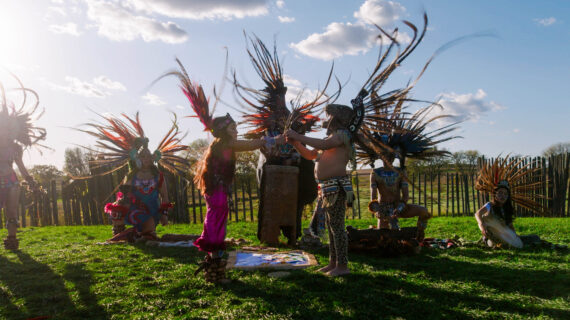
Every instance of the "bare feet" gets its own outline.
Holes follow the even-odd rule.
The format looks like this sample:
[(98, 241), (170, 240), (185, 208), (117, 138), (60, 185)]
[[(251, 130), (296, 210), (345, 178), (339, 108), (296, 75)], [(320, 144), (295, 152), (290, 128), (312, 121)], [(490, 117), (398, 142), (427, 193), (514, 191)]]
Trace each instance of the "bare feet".
[(327, 273), (328, 272), (331, 270), (335, 269), (336, 265), (336, 263), (328, 263), (330, 264), (326, 266), (317, 270), (319, 272)]
[(327, 276), (335, 277), (350, 274), (350, 270), (345, 266), (342, 267), (338, 266), (337, 267), (327, 272), (326, 273)]

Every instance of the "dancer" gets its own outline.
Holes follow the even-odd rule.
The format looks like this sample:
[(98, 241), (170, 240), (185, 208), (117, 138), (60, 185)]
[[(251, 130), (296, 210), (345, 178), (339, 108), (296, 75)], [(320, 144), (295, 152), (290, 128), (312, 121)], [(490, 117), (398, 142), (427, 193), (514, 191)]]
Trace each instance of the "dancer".
[[(0, 116), (0, 208), (5, 207), (6, 217), (6, 226), (8, 234), (4, 241), (4, 247), (8, 250), (18, 250), (19, 242), (16, 236), (19, 225), (18, 214), (18, 208), (20, 196), (20, 184), (12, 165), (15, 163), (31, 190), (36, 192), (40, 190), (38, 185), (29, 174), (22, 160), (23, 150), (30, 148), (46, 138), (46, 130), (35, 126), (32, 121), (37, 119), (44, 113), (38, 109), (39, 103), (39, 98), (36, 92), (23, 86), (19, 79), (15, 77), (21, 87), (16, 90), (22, 91), (22, 104), (18, 108), (12, 103), (7, 101), (4, 87), (0, 82), (0, 101), (1, 105)], [(35, 101), (31, 107), (27, 106), (28, 93), (34, 97)]]
[[(181, 144), (181, 138), (175, 118), (171, 127), (154, 152), (150, 151), (148, 147), (149, 140), (145, 135), (138, 112), (134, 119), (124, 114), (125, 121), (112, 115), (102, 116), (107, 124), (92, 123), (88, 125), (94, 130), (79, 130), (98, 138), (96, 146), (104, 150), (98, 154), (97, 160), (91, 160), (91, 168), (97, 171), (106, 170), (98, 176), (110, 174), (128, 166), (128, 171), (120, 184), (116, 202), (105, 205), (105, 212), (109, 214), (112, 220), (113, 228), (113, 237), (109, 241), (130, 240), (157, 240), (156, 226), (159, 222), (166, 226), (168, 222), (168, 211), (174, 206), (169, 200), (166, 180), (163, 173), (165, 169), (175, 174), (184, 175), (190, 166), (187, 161), (177, 153), (186, 150), (187, 146)], [(134, 227), (126, 230), (125, 225), (131, 225)]]
[(235, 153), (263, 148), (269, 150), (274, 146), (282, 144), (284, 140), (282, 136), (272, 137), (265, 136), (259, 139), (251, 140), (237, 140), (238, 133), (236, 123), (229, 114), (214, 118), (210, 110), (208, 101), (201, 85), (192, 82), (180, 61), (176, 59), (181, 70), (168, 73), (179, 78), (182, 91), (189, 101), (193, 111), (205, 127), (214, 137), (203, 157), (199, 162), (195, 174), (194, 181), (206, 200), (207, 212), (202, 235), (193, 243), (202, 251), (207, 252), (207, 256), (196, 274), (202, 269), (206, 269), (206, 280), (210, 282), (218, 282), (225, 279), (225, 268), (226, 260), (222, 259), (225, 248), (226, 229), (229, 209), (228, 200), (231, 194), (230, 187), (234, 179), (235, 171)]
[[(340, 90), (331, 96), (325, 94), (332, 75), (332, 68), (323, 90), (319, 90), (315, 97), (309, 101), (302, 101), (304, 95), (300, 94), (291, 102), (291, 108), (287, 107), (286, 98), (287, 88), (284, 84), (282, 68), (275, 48), (272, 54), (258, 37), (248, 38), (254, 50), (247, 49), (252, 64), (265, 85), (261, 91), (240, 85), (234, 73), (234, 86), (237, 94), (243, 103), (240, 109), (246, 124), (251, 128), (245, 135), (249, 138), (259, 138), (265, 136), (273, 137), (284, 133), (284, 131), (290, 128), (301, 134), (312, 131), (319, 118), (315, 114), (320, 106), (337, 98)], [(258, 216), (258, 237), (261, 241), (261, 228), (264, 219), (265, 185), (265, 171), (267, 165), (282, 165), (299, 167), (297, 198), (296, 227), (296, 234), (292, 235), (288, 230), (283, 230), (290, 244), (295, 244), (296, 240), (301, 234), (301, 226), (302, 214), (305, 206), (313, 203), (317, 195), (317, 185), (313, 177), (314, 163), (300, 156), (290, 144), (286, 143), (270, 150), (261, 149), (257, 173), (260, 193)]]
[[(327, 137), (323, 139), (312, 138), (301, 135), (293, 130), (287, 131), (286, 135), (288, 140), (305, 159), (316, 160), (315, 171), (315, 177), (319, 184), (319, 203), (317, 207), (321, 207), (324, 211), (328, 228), (330, 242), (329, 247), (329, 265), (318, 270), (332, 276), (338, 276), (350, 273), (348, 268), (347, 239), (344, 225), (345, 211), (347, 204), (351, 204), (354, 198), (350, 176), (346, 172), (348, 161), (354, 158), (354, 148), (351, 134), (348, 129), (354, 116), (353, 109), (347, 106), (335, 104), (330, 104), (324, 109), (329, 121), (323, 122), (323, 127), (327, 127)], [(304, 144), (314, 148), (310, 151)]]
[[(409, 186), (405, 166), (407, 158), (423, 160), (444, 156), (450, 153), (445, 150), (437, 150), (437, 144), (456, 138), (447, 134), (457, 129), (456, 122), (442, 127), (437, 127), (434, 122), (450, 115), (438, 115), (429, 117), (430, 112), (435, 108), (441, 108), (435, 103), (412, 114), (404, 112), (403, 103), (409, 100), (403, 98), (386, 118), (391, 120), (383, 122), (376, 132), (369, 134), (375, 142), (379, 143), (381, 151), (380, 157), (383, 161), (384, 167), (373, 169), (370, 177), (371, 201), (368, 208), (374, 212), (378, 221), (377, 228), (384, 228), (399, 229), (398, 218), (405, 218), (418, 217), (416, 238), (420, 243), (424, 239), (428, 221), (432, 216), (425, 207), (407, 203), (409, 199)], [(393, 167), (395, 158), (399, 159), (399, 168)], [(369, 160), (372, 167), (376, 156), (372, 155)]]
[(540, 186), (541, 182), (533, 179), (533, 175), (540, 168), (530, 168), (530, 163), (522, 166), (523, 159), (515, 159), (508, 156), (503, 159), (498, 158), (491, 162), (484, 163), (478, 174), (475, 188), (484, 193), (493, 195), (492, 201), (487, 203), (476, 212), (475, 216), (485, 244), (490, 247), (503, 246), (509, 246), (517, 248), (523, 248), (523, 240), (517, 235), (513, 224), (514, 216), (514, 204), (538, 213), (544, 213), (544, 208), (538, 201), (542, 197), (532, 190)]

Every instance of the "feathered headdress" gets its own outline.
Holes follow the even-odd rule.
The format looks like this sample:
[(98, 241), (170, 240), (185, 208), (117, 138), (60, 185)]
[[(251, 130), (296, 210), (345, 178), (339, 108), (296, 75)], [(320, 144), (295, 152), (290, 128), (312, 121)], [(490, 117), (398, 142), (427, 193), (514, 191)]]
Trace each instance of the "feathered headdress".
[[(145, 135), (144, 131), (140, 122), (139, 114), (137, 113), (134, 119), (125, 114), (121, 114), (125, 120), (112, 115), (105, 116), (101, 115), (105, 123), (90, 123), (86, 124), (92, 129), (78, 129), (79, 131), (84, 132), (93, 136), (97, 139), (96, 146), (99, 150), (91, 148), (86, 149), (97, 153), (98, 159), (91, 161), (94, 170), (103, 170), (103, 172), (96, 175), (105, 175), (114, 172), (131, 164), (132, 165), (140, 166), (139, 153), (144, 149), (148, 149), (149, 140)], [(188, 147), (181, 143), (182, 137), (178, 127), (176, 116), (174, 117), (172, 125), (156, 149), (152, 154), (154, 162), (158, 165), (158, 167), (183, 176), (188, 172), (189, 164), (186, 159), (178, 155), (178, 152), (186, 150)]]
[[(405, 112), (407, 102), (417, 102), (426, 103), (426, 101), (409, 98), (411, 91), (436, 55), (430, 57), (415, 80), (401, 88), (382, 93), (381, 90), (389, 77), (416, 48), (423, 39), (427, 30), (428, 18), (424, 13), (424, 26), (422, 31), (418, 33), (418, 27), (407, 21), (403, 21), (413, 32), (413, 37), (409, 44), (402, 50), (397, 40), (398, 28), (390, 34), (378, 27), (381, 33), (379, 37), (381, 41), (386, 37), (390, 42), (385, 52), (381, 44), (379, 58), (371, 75), (365, 83), (356, 98), (351, 101), (353, 106), (355, 115), (351, 122), (349, 130), (356, 134), (355, 139), (357, 150), (357, 157), (360, 162), (367, 162), (373, 164), (377, 158), (385, 160), (384, 154), (398, 151), (400, 155), (400, 161), (402, 168), (406, 157), (424, 160), (436, 156), (446, 154), (446, 151), (438, 150), (434, 147), (440, 143), (454, 138), (445, 135), (457, 128), (455, 123), (439, 128), (430, 130), (429, 126), (439, 119), (449, 117), (449, 115), (439, 115), (429, 118), (430, 112), (436, 107), (442, 107), (436, 103), (432, 103), (414, 113)], [(395, 57), (389, 58), (393, 52)]]
[(210, 112), (209, 100), (204, 93), (203, 87), (198, 83), (192, 81), (183, 65), (177, 57), (176, 61), (180, 68), (180, 71), (172, 71), (167, 73), (161, 77), (159, 79), (169, 75), (176, 76), (180, 81), (179, 85), (185, 96), (186, 96), (195, 115), (190, 117), (196, 117), (201, 121), (205, 128), (205, 131), (211, 132), (214, 137), (218, 137), (222, 135), (230, 124), (235, 122), (228, 112), (224, 118), (216, 118), (220, 120), (214, 121), (213, 115), (215, 108), (215, 104)]
[[(33, 124), (43, 115), (44, 111), (39, 109), (39, 96), (34, 90), (24, 87), (21, 81), (15, 75), (11, 75), (16, 79), (20, 87), (15, 89), (22, 92), (22, 100), (20, 106), (16, 107), (14, 103), (7, 101), (6, 93), (4, 86), (0, 82), (0, 97), (1, 101), (0, 116), (0, 126), (4, 129), (10, 140), (24, 148), (29, 148), (35, 145), (46, 148), (46, 146), (39, 144), (39, 142), (46, 139), (46, 130)], [(35, 100), (30, 106), (27, 102), (30, 93)]]
[(332, 77), (332, 67), (323, 91), (319, 89), (313, 100), (307, 101), (302, 101), (304, 91), (300, 92), (294, 100), (290, 102), (291, 108), (287, 107), (285, 98), (287, 90), (284, 81), (282, 69), (275, 46), (272, 54), (256, 35), (253, 39), (246, 36), (253, 48), (253, 52), (248, 47), (247, 51), (253, 66), (266, 86), (260, 90), (249, 88), (239, 83), (234, 71), (234, 88), (238, 96), (243, 102), (241, 111), (245, 122), (251, 128), (245, 135), (249, 138), (258, 138), (264, 135), (266, 131), (277, 131), (281, 133), (290, 128), (302, 133), (311, 131), (315, 123), (319, 121), (317, 109), (324, 104), (332, 101), (338, 97), (340, 90), (328, 97), (325, 93)]
[(480, 191), (489, 194), (493, 194), (498, 188), (505, 188), (509, 190), (512, 201), (522, 207), (541, 214), (546, 210), (537, 200), (547, 198), (536, 193), (536, 188), (542, 184), (542, 181), (537, 181), (534, 175), (541, 170), (538, 168), (530, 168), (531, 163), (523, 165), (524, 159), (511, 158), (508, 154), (504, 159), (498, 158), (491, 162), (485, 162), (480, 169), (476, 180), (475, 188)]

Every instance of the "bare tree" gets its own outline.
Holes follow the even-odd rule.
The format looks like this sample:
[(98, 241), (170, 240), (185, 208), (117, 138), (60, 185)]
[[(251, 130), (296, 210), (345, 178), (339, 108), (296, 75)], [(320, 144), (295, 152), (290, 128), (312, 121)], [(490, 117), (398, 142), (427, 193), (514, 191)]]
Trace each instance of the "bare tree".
[(553, 155), (559, 154), (568, 153), (570, 152), (570, 142), (561, 143), (557, 143), (550, 146), (546, 149), (542, 153), (544, 157), (549, 157)]

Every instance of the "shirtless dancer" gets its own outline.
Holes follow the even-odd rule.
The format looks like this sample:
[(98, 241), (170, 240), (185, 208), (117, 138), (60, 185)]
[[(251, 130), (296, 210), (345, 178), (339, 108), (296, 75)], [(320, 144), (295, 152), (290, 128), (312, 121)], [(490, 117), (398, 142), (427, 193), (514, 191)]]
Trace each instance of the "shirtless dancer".
[[(409, 199), (409, 193), (408, 184), (403, 178), (400, 172), (390, 169), (386, 166), (372, 170), (370, 177), (371, 203), (373, 203), (379, 198), (378, 205), (375, 209), (375, 214), (378, 221), (377, 227), (380, 229), (399, 229), (398, 222), (398, 218), (405, 218), (418, 217), (417, 228), (418, 228), (416, 238), (419, 242), (423, 241), (428, 220), (432, 217), (425, 207), (411, 204), (406, 204)], [(396, 155), (392, 153), (386, 156), (386, 160), (393, 164)], [(374, 206), (369, 205), (370, 209)]]
[[(288, 140), (304, 158), (316, 161), (314, 174), (319, 184), (319, 205), (324, 209), (329, 233), (329, 264), (318, 270), (330, 276), (338, 276), (350, 273), (348, 268), (347, 247), (347, 235), (345, 229), (345, 211), (347, 203), (352, 203), (354, 197), (350, 177), (346, 172), (347, 162), (355, 156), (350, 134), (347, 128), (353, 116), (353, 109), (345, 105), (329, 104), (325, 109), (328, 120), (323, 123), (323, 127), (327, 128), (327, 137), (323, 139), (312, 138), (304, 136), (292, 130), (285, 132)], [(302, 144), (315, 148), (311, 150)]]

